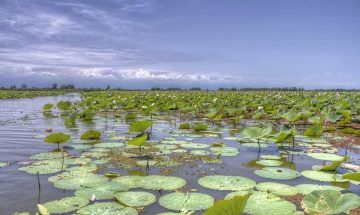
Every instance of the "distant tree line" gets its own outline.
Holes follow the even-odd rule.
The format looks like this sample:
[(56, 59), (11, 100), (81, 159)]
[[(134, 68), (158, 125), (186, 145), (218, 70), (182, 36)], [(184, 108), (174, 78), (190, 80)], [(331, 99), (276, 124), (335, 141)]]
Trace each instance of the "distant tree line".
[[(29, 87), (25, 84), (21, 84), (18, 88), (15, 84), (8, 87), (0, 87), (1, 90), (64, 90), (91, 91), (110, 90), (119, 91), (145, 91), (148, 89), (135, 89), (117, 88), (113, 88), (109, 85), (103, 88), (99, 87), (85, 87), (81, 88), (77, 87), (73, 84), (63, 84), (59, 85), (55, 83), (48, 87)], [(301, 87), (286, 87), (264, 88), (266, 87), (252, 88), (248, 87), (242, 88), (233, 87), (229, 88), (224, 87), (220, 87), (216, 90), (221, 91), (323, 91), (346, 92), (351, 92), (360, 91), (360, 89), (317, 89), (307, 90)], [(165, 88), (157, 87), (153, 87), (149, 90), (154, 91), (209, 91), (209, 89), (203, 89), (199, 87), (184, 88), (174, 87)]]

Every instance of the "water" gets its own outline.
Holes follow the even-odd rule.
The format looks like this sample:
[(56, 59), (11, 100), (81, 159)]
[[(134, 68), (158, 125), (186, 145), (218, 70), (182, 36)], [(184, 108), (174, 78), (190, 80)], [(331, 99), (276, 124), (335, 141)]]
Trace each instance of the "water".
[[(45, 130), (50, 128), (55, 132), (65, 131), (75, 138), (88, 129), (94, 128), (103, 131), (116, 131), (117, 135), (124, 136), (128, 128), (125, 122), (115, 120), (111, 118), (97, 117), (93, 123), (79, 123), (79, 130), (69, 130), (65, 128), (61, 117), (49, 117), (43, 114), (42, 108), (45, 103), (56, 103), (61, 100), (68, 100), (75, 101), (79, 99), (79, 95), (67, 95), (56, 97), (42, 97), (27, 99), (20, 99), (0, 100), (0, 161), (10, 162), (10, 167), (0, 168), (0, 215), (9, 215), (15, 212), (30, 211), (33, 215), (36, 210), (36, 204), (45, 202), (73, 195), (73, 191), (65, 191), (54, 188), (52, 184), (48, 182), (47, 178), (53, 175), (40, 175), (40, 191), (37, 176), (16, 170), (21, 166), (19, 162), (30, 161), (29, 157), (36, 153), (54, 150), (55, 146), (44, 143), (42, 139), (46, 135)], [(223, 199), (229, 191), (214, 191), (200, 187), (197, 182), (198, 178), (205, 175), (219, 174), (228, 175), (236, 175), (251, 178), (257, 182), (274, 181), (256, 176), (253, 171), (259, 168), (253, 167), (246, 167), (245, 164), (256, 159), (259, 154), (257, 148), (250, 148), (241, 146), (235, 141), (212, 138), (201, 138), (195, 142), (212, 143), (222, 140), (226, 145), (239, 148), (240, 154), (235, 157), (224, 157), (222, 164), (204, 164), (198, 161), (195, 166), (186, 165), (177, 169), (173, 174), (187, 180), (187, 188), (196, 189), (200, 192), (207, 193), (217, 199)], [(294, 165), (297, 171), (311, 169), (312, 165), (321, 164), (323, 162), (306, 156), (290, 155), (287, 160), (289, 165)], [(157, 140), (169, 136), (168, 132), (164, 132), (163, 128), (169, 131), (175, 129), (179, 122), (175, 120), (166, 121), (162, 119), (154, 125), (152, 140)], [(139, 214), (151, 215), (168, 211), (156, 203), (146, 207)], [(303, 183), (324, 184), (330, 184), (311, 180), (304, 177), (300, 177), (292, 180), (278, 181), (277, 182), (295, 185)], [(276, 154), (276, 148), (272, 146), (261, 150), (261, 154)], [(359, 194), (360, 188), (350, 184), (347, 189)], [(359, 155), (350, 153), (355, 164), (359, 164)], [(222, 138), (229, 136), (228, 128), (218, 128), (223, 131)], [(124, 169), (110, 169), (112, 171), (117, 171), (126, 176), (129, 172)], [(159, 168), (150, 168), (150, 174), (159, 174)], [(159, 198), (161, 194), (155, 191), (148, 191), (155, 194)], [(78, 154), (77, 150), (70, 150), (70, 154)], [(109, 169), (102, 169), (101, 174), (109, 170)], [(143, 167), (134, 169), (144, 171)]]

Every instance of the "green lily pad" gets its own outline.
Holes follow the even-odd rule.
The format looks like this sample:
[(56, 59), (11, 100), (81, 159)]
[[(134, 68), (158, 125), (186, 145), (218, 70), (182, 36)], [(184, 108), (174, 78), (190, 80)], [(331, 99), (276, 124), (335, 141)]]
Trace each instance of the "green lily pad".
[(344, 157), (334, 154), (326, 153), (307, 153), (307, 155), (313, 158), (321, 160), (332, 161), (339, 161), (344, 159)]
[(145, 189), (158, 190), (174, 190), (182, 187), (186, 185), (186, 181), (183, 179), (178, 177), (170, 176), (154, 175), (150, 175), (152, 176), (147, 176), (143, 177), (141, 183), (141, 187)]
[(97, 203), (82, 208), (77, 211), (76, 215), (138, 215), (138, 213), (136, 209), (130, 207), (126, 207), (120, 204), (113, 202), (99, 202), (101, 203)]
[(326, 182), (346, 182), (349, 180), (345, 179), (342, 179), (341, 175), (338, 175), (331, 173), (320, 171), (309, 170), (306, 170), (301, 172), (301, 174), (305, 177), (314, 180)]
[(306, 195), (316, 190), (332, 190), (341, 191), (345, 189), (335, 186), (322, 185), (312, 184), (300, 184), (295, 186), (299, 191), (302, 195)]
[(119, 148), (125, 146), (125, 144), (124, 143), (116, 142), (106, 142), (102, 143), (99, 143), (94, 145), (94, 147), (99, 148)]
[(104, 185), (97, 187), (81, 189), (77, 190), (74, 194), (75, 196), (80, 197), (87, 199), (92, 199), (90, 198), (94, 195), (98, 201), (99, 200), (112, 199), (114, 198), (114, 193), (120, 191), (128, 191), (129, 189), (127, 186), (119, 183), (113, 182), (111, 182)]
[(173, 193), (167, 194), (163, 196), (159, 199), (159, 203), (161, 206), (166, 208), (170, 210), (185, 211), (193, 211), (204, 210), (210, 207), (214, 204), (214, 198), (206, 194), (198, 193), (185, 193), (175, 192)]
[[(62, 178), (53, 180), (53, 183), (56, 188), (68, 190), (76, 190), (84, 188), (87, 188), (98, 187), (106, 183), (109, 180), (104, 176), (100, 175), (91, 173), (88, 173), (84, 174), (76, 174), (70, 175), (67, 177)], [(50, 177), (49, 180), (51, 180)]]
[(38, 173), (41, 174), (51, 174), (59, 172), (65, 169), (67, 166), (62, 164), (61, 162), (55, 161), (43, 161), (39, 162), (36, 162), (29, 166), (19, 168), (18, 170), (28, 172), (26, 173), (32, 174), (34, 175)]
[(296, 178), (301, 176), (302, 175), (298, 172), (297, 171), (285, 168), (275, 167), (266, 167), (260, 170), (256, 170), (254, 173), (259, 176), (262, 177), (272, 179), (283, 180), (287, 180)]
[(137, 188), (142, 186), (142, 181), (145, 176), (139, 176), (133, 175), (135, 176), (122, 176), (114, 179), (113, 181), (119, 183), (127, 185), (130, 188)]
[(191, 149), (190, 154), (197, 155), (208, 155), (211, 153), (209, 151), (203, 150), (192, 150)]
[(257, 189), (264, 192), (268, 192), (276, 195), (283, 196), (290, 196), (298, 194), (298, 189), (292, 186), (284, 184), (273, 182), (264, 182), (256, 185), (256, 189)]
[(87, 205), (89, 202), (88, 200), (80, 197), (68, 197), (58, 200), (51, 201), (44, 204), (44, 207), (52, 214), (57, 214), (68, 213), (74, 211)]
[(291, 215), (296, 212), (296, 206), (292, 203), (281, 198), (273, 194), (264, 192), (254, 192), (250, 197), (248, 200), (244, 210), (245, 213), (251, 215), (267, 215), (271, 214), (282, 215)]
[(65, 153), (61, 152), (41, 152), (43, 153), (39, 153), (31, 156), (30, 159), (35, 160), (43, 160), (58, 159), (64, 157), (62, 156), (67, 156), (68, 154), (64, 152)]
[(260, 156), (262, 159), (273, 160), (279, 160), (282, 158), (280, 156), (274, 155), (262, 155)]
[(89, 164), (87, 165), (75, 166), (67, 169), (67, 171), (72, 172), (93, 172), (97, 170), (99, 168), (94, 164)]
[(210, 147), (210, 145), (201, 143), (184, 143), (179, 145), (184, 148), (189, 148), (202, 149)]
[(130, 192), (120, 192), (115, 194), (115, 197), (118, 202), (125, 205), (133, 207), (141, 207), (153, 204), (155, 201), (156, 203), (156, 198), (154, 194), (148, 192), (136, 191), (138, 192), (132, 191), (133, 192), (128, 191)]
[(276, 160), (260, 160), (255, 162), (257, 163), (257, 164), (265, 166), (280, 166), (284, 163), (282, 161)]
[(243, 177), (239, 176), (232, 176), (218, 175), (215, 175), (211, 176), (206, 176), (199, 179), (198, 182), (200, 185), (206, 188), (217, 190), (233, 190), (231, 191), (248, 190), (253, 188), (256, 186), (256, 182), (248, 178)]
[(237, 148), (231, 147), (211, 147), (210, 149), (211, 153), (215, 155), (226, 156), (235, 156), (239, 154), (239, 150)]
[(4, 162), (0, 162), (0, 168), (8, 166), (8, 163)]
[(258, 147), (262, 148), (266, 148), (270, 146), (271, 145), (269, 145), (265, 143), (259, 143), (261, 144), (255, 143), (243, 143), (240, 145), (253, 148), (260, 148)]
[(341, 192), (333, 190), (316, 190), (305, 196), (302, 202), (302, 206), (308, 214), (322, 214), (326, 215), (331, 214), (349, 214), (350, 210), (356, 209), (356, 208), (360, 207), (360, 198), (358, 195), (351, 193), (341, 194)]

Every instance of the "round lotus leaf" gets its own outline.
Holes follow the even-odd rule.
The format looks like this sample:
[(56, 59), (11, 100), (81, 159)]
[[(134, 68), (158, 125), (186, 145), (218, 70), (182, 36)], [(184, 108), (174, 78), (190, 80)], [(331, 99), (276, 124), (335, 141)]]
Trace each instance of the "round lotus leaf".
[(72, 167), (67, 169), (67, 171), (72, 172), (93, 172), (97, 170), (98, 169), (96, 165), (94, 164), (86, 164), (88, 165), (76, 166)]
[(65, 152), (41, 152), (43, 153), (39, 153), (31, 156), (30, 159), (35, 160), (45, 160), (56, 159), (63, 158), (63, 156), (67, 156), (68, 154)]
[(41, 174), (51, 174), (63, 171), (67, 166), (62, 164), (61, 162), (47, 162), (43, 161), (43, 162), (40, 163), (40, 162), (35, 163), (29, 166), (19, 168), (18, 170), (23, 171), (24, 171), (30, 174), (34, 174), (34, 175), (38, 173)]
[(256, 185), (256, 189), (260, 190), (258, 191), (268, 192), (276, 195), (283, 196), (290, 196), (295, 195), (299, 193), (298, 189), (292, 186), (284, 184), (273, 182), (264, 182)]
[(295, 186), (299, 191), (302, 195), (305, 195), (310, 193), (316, 190), (332, 190), (341, 191), (345, 189), (339, 187), (333, 186), (324, 185), (310, 184), (300, 184)]
[(135, 207), (141, 207), (153, 204), (155, 201), (156, 203), (156, 197), (154, 194), (147, 192), (136, 191), (130, 192), (120, 192), (115, 194), (115, 197), (117, 201), (128, 206)]
[(161, 206), (170, 210), (185, 211), (187, 210), (192, 211), (204, 210), (210, 207), (214, 204), (214, 198), (206, 194), (198, 193), (185, 193), (175, 192), (173, 193), (167, 194), (163, 196), (159, 199), (159, 203)]
[(218, 175), (215, 175), (211, 176), (206, 176), (199, 179), (198, 182), (201, 186), (211, 189), (218, 190), (233, 190), (231, 191), (248, 190), (253, 188), (256, 186), (256, 182), (248, 178), (243, 177), (239, 176), (232, 176)]
[(154, 175), (150, 175), (152, 176), (147, 176), (143, 177), (142, 184), (141, 182), (141, 187), (145, 189), (158, 190), (174, 190), (182, 187), (186, 185), (186, 180), (183, 179), (179, 177), (170, 176)]
[(235, 156), (239, 154), (239, 150), (237, 148), (233, 147), (214, 147), (210, 148), (211, 153), (215, 155), (226, 156)]
[(51, 201), (44, 204), (43, 205), (48, 211), (51, 214), (57, 214), (68, 213), (74, 211), (87, 205), (89, 202), (88, 200), (80, 197), (68, 197), (58, 200)]
[(295, 211), (296, 213), (296, 206), (292, 203), (281, 198), (273, 194), (265, 192), (254, 192), (249, 198), (245, 207), (244, 212), (245, 213), (251, 215), (267, 215), (271, 214), (282, 215), (292, 215)]
[(75, 196), (81, 197), (87, 199), (92, 199), (90, 198), (94, 195), (98, 201), (99, 200), (112, 199), (114, 198), (114, 192), (121, 191), (128, 191), (129, 189), (127, 186), (119, 183), (113, 182), (111, 182), (104, 185), (97, 187), (90, 188), (80, 189), (75, 192)]
[(302, 207), (304, 208), (306, 213), (311, 214), (322, 214), (326, 215), (331, 214), (349, 214), (350, 210), (356, 209), (356, 208), (360, 207), (360, 198), (357, 194), (351, 193), (341, 194), (341, 192), (334, 190), (316, 190), (306, 195), (302, 201)]
[(8, 166), (8, 163), (4, 162), (0, 162), (0, 168)]
[(92, 161), (91, 160), (90, 158), (84, 158), (70, 157), (72, 158), (65, 157), (64, 162), (64, 164), (69, 165), (84, 165)]
[(125, 144), (124, 143), (116, 142), (106, 142), (102, 143), (99, 143), (94, 145), (94, 147), (99, 148), (119, 148), (125, 146)]
[(101, 175), (88, 173), (89, 174), (76, 174), (72, 176), (74, 177), (67, 177), (60, 179), (54, 180), (53, 183), (56, 188), (67, 190), (76, 190), (84, 188), (95, 187), (101, 186), (101, 185), (105, 184), (108, 180), (106, 177)]
[(339, 161), (344, 159), (344, 157), (334, 154), (326, 153), (307, 153), (307, 155), (315, 159), (330, 161)]
[(238, 191), (232, 192), (226, 195), (224, 199), (231, 199), (237, 196), (244, 196), (248, 195), (248, 194), (253, 192), (253, 190), (252, 189), (248, 190)]
[(113, 202), (99, 202), (101, 203), (97, 203), (82, 208), (77, 211), (76, 215), (138, 215), (138, 213), (136, 209), (130, 207), (126, 207), (117, 203)]
[(182, 146), (180, 147), (187, 148), (202, 149), (210, 147), (210, 145), (201, 143), (184, 143), (179, 145)]
[(190, 154), (197, 155), (209, 155), (210, 154), (209, 151), (203, 150), (192, 150), (191, 149)]
[(260, 148), (258, 147), (262, 148), (266, 148), (270, 146), (271, 145), (269, 145), (265, 143), (259, 143), (261, 144), (255, 143), (242, 143), (241, 145), (243, 146), (255, 148)]
[(282, 161), (276, 160), (267, 160), (263, 159), (265, 160), (260, 160), (256, 161), (257, 164), (265, 166), (280, 166), (284, 163)]
[(137, 176), (133, 175), (135, 176), (122, 176), (114, 179), (113, 181), (118, 183), (127, 185), (130, 188), (137, 188), (142, 186), (142, 181), (145, 176)]
[(260, 156), (262, 159), (273, 160), (280, 160), (281, 158), (281, 156), (273, 155), (262, 155)]
[(283, 180), (287, 180), (296, 178), (301, 176), (302, 175), (298, 172), (297, 171), (285, 168), (277, 167), (266, 167), (260, 170), (256, 170), (254, 173), (258, 176), (271, 179)]
[(326, 182), (346, 182), (349, 180), (345, 179), (342, 179), (341, 175), (338, 175), (331, 173), (320, 171), (309, 170), (306, 170), (301, 172), (301, 174), (305, 177), (314, 180)]

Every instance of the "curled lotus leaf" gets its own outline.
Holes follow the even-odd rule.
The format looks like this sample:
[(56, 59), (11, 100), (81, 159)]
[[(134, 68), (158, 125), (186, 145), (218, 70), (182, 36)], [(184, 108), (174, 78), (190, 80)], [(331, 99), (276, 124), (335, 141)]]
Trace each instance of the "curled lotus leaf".
[(266, 167), (260, 170), (256, 170), (254, 173), (258, 176), (271, 179), (283, 180), (287, 180), (296, 178), (301, 176), (301, 174), (297, 171), (285, 168), (277, 167)]
[(332, 190), (316, 190), (306, 195), (302, 201), (302, 206), (305, 210), (306, 213), (311, 214), (322, 214), (326, 215), (335, 214), (349, 214), (350, 210), (356, 209), (356, 208), (360, 207), (360, 197), (353, 193), (347, 193), (342, 195), (340, 191)]
[(79, 197), (68, 197), (58, 200), (51, 201), (44, 204), (43, 205), (48, 211), (51, 214), (57, 214), (68, 213), (74, 211), (87, 205), (88, 205), (89, 201), (86, 199)]
[(198, 182), (203, 187), (215, 190), (233, 190), (231, 191), (248, 190), (253, 188), (256, 186), (256, 182), (253, 180), (245, 177), (239, 176), (232, 176), (218, 175), (214, 175), (212, 176), (206, 176), (199, 179)]
[(326, 182), (345, 182), (349, 181), (347, 179), (343, 179), (340, 175), (334, 173), (330, 173), (321, 171), (307, 170), (301, 172), (301, 174), (305, 177), (314, 180)]
[(271, 214), (282, 215), (291, 215), (295, 213), (296, 211), (296, 206), (292, 203), (277, 196), (273, 194), (259, 191), (260, 192), (254, 192), (250, 197), (248, 200), (244, 210), (245, 213), (251, 215), (267, 215)]
[(115, 193), (115, 197), (118, 202), (125, 205), (133, 207), (141, 207), (153, 204), (155, 201), (156, 203), (156, 196), (153, 194), (148, 192), (136, 191), (130, 191), (128, 192), (121, 192)]
[(310, 184), (300, 184), (295, 186), (299, 191), (302, 195), (306, 195), (316, 190), (332, 190), (341, 191), (345, 189), (335, 186), (324, 185)]
[(192, 193), (186, 192), (188, 193), (173, 192), (175, 193), (170, 193), (163, 196), (159, 199), (159, 203), (161, 206), (170, 210), (183, 211), (195, 211), (204, 210), (210, 207), (214, 204), (214, 198), (206, 194), (198, 193)]
[(290, 196), (295, 195), (299, 193), (298, 189), (296, 187), (284, 184), (273, 182), (264, 182), (256, 185), (256, 189), (260, 191), (267, 192), (280, 196)]
[(260, 160), (256, 161), (257, 164), (265, 166), (280, 166), (284, 163), (282, 161), (276, 160), (270, 160), (262, 159), (264, 160)]
[(138, 215), (138, 211), (136, 209), (129, 207), (127, 207), (115, 202), (100, 202), (92, 205), (89, 205), (78, 210), (76, 214), (77, 215)]

